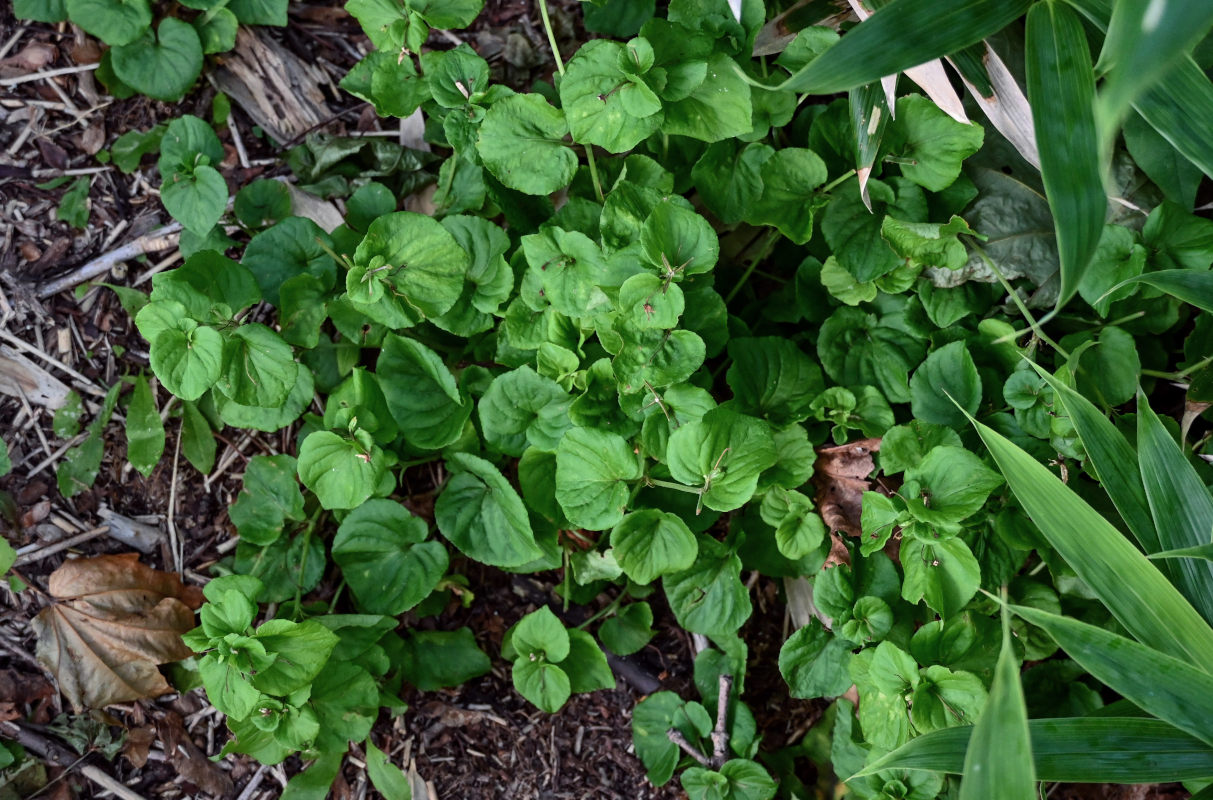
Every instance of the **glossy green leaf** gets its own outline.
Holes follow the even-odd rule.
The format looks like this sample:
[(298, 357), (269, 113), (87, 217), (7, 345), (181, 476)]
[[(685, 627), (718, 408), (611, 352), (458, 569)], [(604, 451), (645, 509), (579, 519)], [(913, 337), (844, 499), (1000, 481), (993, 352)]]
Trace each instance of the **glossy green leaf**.
[(543, 661), (533, 661), (521, 659), (514, 664), (512, 672), (514, 687), (521, 695), (543, 711), (554, 714), (563, 707), (571, 695), (571, 684), (568, 676), (559, 666)]
[(853, 684), (847, 668), (851, 657), (852, 645), (824, 628), (818, 619), (812, 618), (808, 624), (795, 632), (782, 645), (779, 656), (780, 673), (788, 683), (792, 697), (807, 699), (821, 697), (835, 697), (846, 691)]
[(110, 46), (127, 44), (136, 40), (148, 29), (152, 21), (152, 14), (147, 0), (67, 0), (64, 4), (67, 13), (73, 21), (88, 33)]
[(191, 25), (174, 17), (166, 17), (160, 22), (155, 35), (150, 28), (145, 29), (139, 38), (113, 48), (112, 59), (114, 71), (121, 80), (137, 91), (159, 100), (170, 102), (179, 100), (199, 77), (203, 64), (203, 50), (198, 34)]
[(983, 128), (973, 123), (961, 123), (954, 119), (927, 98), (915, 93), (898, 98), (895, 105), (896, 114), (886, 134), (887, 147), (905, 162), (901, 162), (901, 171), (905, 177), (931, 191), (941, 191), (954, 183), (959, 175), (962, 161), (977, 152), (984, 140)]
[(382, 280), (405, 302), (426, 316), (438, 316), (449, 310), (460, 296), (470, 259), (451, 233), (433, 219), (417, 213), (405, 211), (379, 217), (370, 224), (366, 235), (353, 254), (354, 267), (347, 275), (346, 286), (352, 298), (361, 299), (357, 287), (373, 280)]
[(1150, 561), (1125, 537), (1033, 457), (990, 428), (975, 421), (976, 427), (1018, 500), (1052, 546), (1083, 579), (1126, 629), (1146, 645), (1202, 668), (1213, 661), (1213, 629)]
[(698, 552), (697, 540), (684, 521), (675, 514), (653, 509), (644, 509), (627, 514), (611, 531), (610, 538), (612, 548), (619, 565), (631, 580), (639, 584), (646, 584), (663, 575), (680, 572), (692, 566)]
[(1028, 99), (1034, 109), (1050, 109), (1032, 115), (1041, 161), (1041, 172), (1049, 205), (1053, 213), (1060, 261), (1060, 307), (1074, 294), (1097, 247), (1107, 212), (1107, 200), (1103, 185), (1094, 107), (1095, 85), (1087, 42), (1078, 13), (1061, 0), (1051, 0), (1033, 5), (1028, 14), (1027, 29), (1026, 87)]
[(537, 610), (526, 615), (512, 628), (509, 640), (515, 659), (528, 660), (544, 659), (553, 663), (561, 662), (569, 655), (570, 649), (569, 633), (549, 607), (543, 606)]
[(412, 795), (410, 781), (401, 769), (388, 761), (386, 754), (375, 746), (373, 742), (368, 739), (365, 745), (367, 775), (375, 789), (385, 798), (389, 800), (411, 800)]
[[(708, 58), (702, 82), (686, 96), (672, 101), (668, 87), (665, 93), (665, 119), (660, 129), (667, 135), (681, 135), (707, 142), (715, 142), (748, 133), (753, 127), (750, 85), (739, 74), (736, 64), (727, 55), (717, 52)], [(688, 62), (685, 66), (692, 67), (695, 62)]]
[(453, 453), (448, 460), (448, 467), (453, 473), (435, 505), (435, 518), (440, 532), (463, 553), (483, 563), (506, 568), (520, 566), (541, 557), (543, 552), (536, 543), (526, 508), (518, 494), (496, 467), (483, 459), (463, 453)]
[(812, 401), (825, 387), (820, 368), (794, 342), (778, 337), (734, 338), (729, 342), (728, 352), (732, 362), (725, 376), (738, 410), (749, 415), (764, 418), (779, 427), (808, 419)]
[(629, 102), (629, 94), (651, 90), (641, 81), (633, 84), (619, 64), (624, 45), (604, 39), (594, 39), (582, 46), (568, 62), (560, 88), (561, 103), (567, 117), (573, 140), (579, 143), (598, 145), (613, 153), (620, 153), (631, 149), (655, 131), (662, 121), (661, 104), (653, 95), (654, 105)]
[(461, 394), (451, 373), (438, 355), (416, 340), (389, 334), (385, 339), (377, 364), (377, 377), (393, 389), (385, 393), (388, 407), (405, 439), (414, 447), (425, 450), (436, 450), (451, 444), (459, 438), (472, 412), (472, 403)]
[(153, 370), (164, 387), (183, 400), (195, 401), (220, 378), (224, 351), (223, 337), (213, 328), (195, 325), (192, 320), (181, 320), (181, 327), (161, 331), (151, 343), (150, 362)]
[(296, 384), (299, 365), (294, 359), (293, 351), (274, 330), (260, 323), (247, 323), (232, 330), (224, 346), (222, 372), (216, 384), (218, 390), (239, 404), (266, 408), (282, 405)]
[(924, 421), (949, 426), (958, 426), (964, 423), (964, 415), (976, 413), (982, 398), (982, 382), (972, 357), (964, 341), (953, 342), (931, 352), (923, 363), (914, 373), (910, 381), (911, 408), (915, 417)]
[(385, 499), (373, 499), (358, 507), (343, 520), (332, 543), (332, 556), (362, 608), (369, 612), (396, 616), (412, 608), (428, 596), (446, 572), (448, 561), (446, 550), (439, 541), (426, 541), (429, 531), (424, 521), (412, 515), (401, 504)]
[(140, 376), (136, 381), (126, 416), (127, 457), (131, 464), (145, 477), (151, 474), (163, 453), (165, 445), (165, 430), (155, 403), (155, 399), (145, 376)]
[(759, 475), (774, 464), (777, 457), (770, 426), (762, 421), (725, 408), (717, 408), (708, 412), (700, 419), (682, 426), (670, 435), (666, 457), (673, 477), (685, 485), (701, 489), (703, 506), (720, 511), (737, 509), (751, 498), (756, 488)]
[(630, 483), (641, 478), (641, 465), (625, 440), (619, 435), (591, 428), (574, 428), (561, 439), (557, 450), (556, 497), (567, 518), (576, 526), (592, 530), (605, 530), (621, 523), (631, 490)]
[(614, 654), (622, 656), (630, 655), (642, 649), (654, 636), (656, 632), (652, 629), (653, 613), (648, 603), (643, 601), (630, 604), (621, 609), (618, 613), (604, 621), (598, 631), (598, 635), (604, 646)]
[(603, 689), (615, 689), (616, 682), (605, 655), (590, 634), (578, 629), (570, 629), (568, 633), (570, 645), (568, 655), (559, 661), (559, 665), (569, 678), (571, 691), (577, 693), (591, 692)]
[(254, 635), (257, 641), (264, 645), (266, 651), (276, 653), (277, 657), (270, 665), (256, 674), (252, 680), (254, 687), (265, 693), (284, 696), (311, 683), (326, 663), (331, 652), (338, 642), (337, 636), (314, 620), (309, 620), (298, 623), (283, 619), (273, 619), (258, 627)]
[(568, 130), (564, 114), (550, 105), (540, 94), (519, 94), (495, 102), (486, 114), (480, 129), (477, 150), (486, 167), (505, 186), (527, 194), (546, 195), (568, 186), (578, 163), (577, 154), (562, 141)]
[(328, 509), (356, 508), (368, 499), (378, 488), (386, 471), (385, 454), (376, 446), (366, 447), (364, 443), (354, 439), (348, 439), (328, 431), (314, 431), (305, 438), (299, 448), (298, 469), (301, 482), (316, 494), (322, 506)]
[(332, 246), (331, 238), (312, 220), (301, 217), (288, 217), (273, 226), (254, 235), (245, 249), (241, 263), (252, 272), (265, 299), (277, 307), (280, 303), (280, 289), (284, 282), (301, 273), (308, 273), (318, 278), (325, 287), (332, 287), (337, 273), (336, 266), (330, 254)]
[(270, 544), (278, 539), (288, 521), (300, 521), (304, 519), (304, 499), (296, 478), (297, 464), (295, 459), (287, 455), (259, 456), (249, 459), (243, 478), (243, 485), (229, 511), (229, 516), (243, 540), (261, 546)]
[(694, 565), (686, 571), (664, 576), (663, 583), (667, 599), (679, 624), (688, 631), (710, 635), (735, 633), (751, 614), (751, 604), (748, 592), (740, 580), (741, 560), (711, 540), (705, 540), (700, 543), (699, 555)]
[[(935, 0), (894, 0), (851, 31), (838, 42), (775, 88), (813, 94), (828, 94), (849, 90), (960, 50), (998, 32), (1022, 15), (1030, 5), (1030, 0), (958, 0), (941, 9)], [(916, 35), (907, 37), (905, 31), (915, 31)]]
[(432, 631), (412, 630), (404, 640), (401, 669), (406, 680), (422, 691), (433, 691), (440, 688), (457, 686), (487, 673), (492, 665), (490, 659), (478, 646), (471, 629), (464, 627), (451, 631)]

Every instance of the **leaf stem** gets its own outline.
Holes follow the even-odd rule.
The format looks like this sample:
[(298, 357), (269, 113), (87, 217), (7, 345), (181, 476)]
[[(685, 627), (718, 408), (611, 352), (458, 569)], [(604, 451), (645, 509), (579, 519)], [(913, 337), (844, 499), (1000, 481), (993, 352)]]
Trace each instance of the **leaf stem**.
[(580, 624), (576, 626), (576, 629), (584, 629), (591, 624), (614, 613), (622, 603), (625, 596), (626, 592), (620, 592), (608, 605), (596, 612)]
[[(1041, 322), (1038, 322), (994, 262), (979, 245), (973, 242), (972, 247), (993, 273), (1018, 309), (1027, 321), (1031, 330), (1036, 337), (1050, 346), (1064, 358), (1068, 360), (1070, 358), (1069, 353), (1044, 333), (1041, 327)], [(1049, 314), (1043, 321), (1050, 319), (1053, 314)]]
[(645, 483), (650, 486), (665, 488), (691, 494), (702, 494), (702, 489), (695, 488), (686, 486), (679, 483), (657, 479), (646, 476), (644, 479)]
[(565, 72), (564, 64), (559, 51), (551, 23), (547, 6), (547, 0), (539, 0), (539, 7), (540, 13), (544, 27), (555, 61), (556, 66), (559, 74), (563, 76)]
[(1141, 374), (1174, 381), (1181, 381), (1194, 372), (1198, 371), (1213, 362), (1213, 356), (1209, 356), (1181, 370), (1174, 372), (1167, 372), (1149, 369), (1142, 369)]
[(825, 194), (831, 191), (839, 185), (847, 180), (856, 174), (856, 169), (851, 169), (841, 175), (837, 178), (816, 191), (821, 194)]
[(726, 304), (730, 303), (740, 291), (761, 262), (768, 256), (778, 238), (779, 234), (776, 230), (769, 230), (761, 239), (745, 271), (724, 299)]
[(586, 144), (584, 148), (587, 157), (587, 161), (592, 181), (599, 203), (605, 203), (605, 196), (601, 184), (597, 168), (592, 145)]

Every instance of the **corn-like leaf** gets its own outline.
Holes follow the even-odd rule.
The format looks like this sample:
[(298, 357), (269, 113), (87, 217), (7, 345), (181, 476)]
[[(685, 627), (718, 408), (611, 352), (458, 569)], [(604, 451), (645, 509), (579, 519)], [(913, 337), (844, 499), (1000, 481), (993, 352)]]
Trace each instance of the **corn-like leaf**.
[(1122, 282), (1105, 294), (1109, 294), (1123, 286), (1135, 283), (1144, 283), (1205, 311), (1213, 312), (1213, 272), (1199, 272), (1194, 270), (1179, 269), (1175, 270), (1163, 270), (1144, 274)]
[(1177, 60), (1188, 54), (1213, 25), (1213, 4), (1206, 0), (1118, 0), (1113, 8), (1097, 69), (1107, 73), (1100, 98), (1101, 118), (1106, 127), (1105, 134), (1112, 134), (1122, 121), (1131, 104), (1143, 91), (1162, 77)]
[(1196, 667), (1125, 637), (1075, 619), (1023, 606), (1010, 606), (1013, 612), (1032, 624), (1042, 628), (1064, 649), (1069, 656), (1095, 677), (1147, 712), (1213, 746), (1213, 675), (1204, 668)]
[(1213, 663), (1213, 630), (1188, 601), (1132, 543), (1033, 457), (987, 426), (974, 421), (979, 434), (1023, 507), (1050, 543), (1128, 631), (1144, 644), (1202, 669)]
[(1078, 14), (1061, 0), (1044, 0), (1032, 6), (1027, 18), (1026, 43), (1026, 75), (1027, 97), (1031, 105), (1045, 191), (1054, 219), (1060, 265), (1059, 308), (1073, 296), (1098, 244), (1107, 212), (1107, 200), (1103, 185), (1094, 107), (1095, 83), (1087, 42)]
[[(1142, 478), (1162, 547), (1169, 550), (1207, 545), (1213, 528), (1213, 499), (1199, 476), (1143, 397), (1138, 393), (1138, 455)], [(1209, 621), (1213, 623), (1213, 564), (1195, 559), (1185, 559), (1178, 562), (1174, 572), (1177, 586)]]
[(960, 74), (974, 101), (994, 126), (1016, 149), (1025, 160), (1040, 169), (1039, 151), (1036, 144), (1031, 110), (1026, 97), (1007, 66), (992, 48), (983, 43), (984, 57), (975, 61), (971, 49), (957, 53), (948, 59)]
[(964, 775), (960, 789), (960, 800), (1034, 800), (1037, 796), (1025, 701), (1020, 681), (1019, 668), (1011, 638), (1008, 609), (1004, 606), (1002, 615), (1003, 641), (987, 703), (974, 728), (964, 760)]
[(1181, 548), (1153, 553), (1148, 557), (1153, 560), (1162, 559), (1175, 559), (1179, 558), (1194, 559), (1199, 559), (1207, 561), (1213, 561), (1213, 543), (1209, 543), (1192, 547)]
[(1001, 30), (1023, 14), (1031, 4), (1031, 0), (951, 0), (944, 4), (937, 0), (894, 0), (844, 36), (842, 40), (776, 88), (816, 94), (825, 94), (847, 91), (955, 52)]
[(1101, 484), (1130, 530), (1147, 554), (1160, 550), (1159, 538), (1154, 523), (1134, 449), (1110, 420), (1090, 401), (1033, 363), (1034, 368), (1050, 386), (1068, 414), (1088, 455), (1092, 466)]
[[(1209, 176), (1213, 178), (1213, 139), (1207, 132), (1213, 129), (1213, 83), (1190, 56), (1185, 55), (1177, 60), (1160, 80), (1140, 95), (1134, 103), (1134, 107), (1149, 124), (1182, 154)], [(1110, 0), (1069, 0), (1099, 31), (1107, 31), (1111, 19), (1112, 7)]]
[(870, 212), (871, 206), (867, 185), (888, 122), (892, 115), (885, 93), (878, 82), (854, 89), (849, 92), (849, 108), (855, 136), (856, 171), (862, 200)]
[[(1093, 717), (1083, 718), (1029, 720), (1028, 726), (1037, 781), (1106, 783), (1146, 783), (1201, 779), (1213, 775), (1213, 747), (1159, 720), (1136, 717)], [(962, 772), (966, 750), (974, 729), (970, 727), (956, 727), (934, 731), (918, 737), (865, 767), (855, 778), (890, 769), (924, 770), (957, 774)]]

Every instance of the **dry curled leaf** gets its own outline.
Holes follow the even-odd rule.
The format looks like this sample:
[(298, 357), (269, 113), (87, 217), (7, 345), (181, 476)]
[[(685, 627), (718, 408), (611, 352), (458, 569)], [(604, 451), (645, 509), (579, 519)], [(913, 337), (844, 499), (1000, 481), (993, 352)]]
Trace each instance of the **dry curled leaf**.
[(813, 481), (816, 488), (815, 501), (834, 540), (826, 566), (849, 562), (849, 554), (839, 535), (856, 536), (863, 535), (860, 523), (863, 492), (871, 490), (871, 481), (867, 478), (876, 467), (872, 454), (880, 449), (881, 439), (873, 438), (836, 446), (818, 448)]
[(136, 553), (67, 561), (49, 577), (49, 592), (58, 601), (43, 609), (32, 622), (38, 640), (36, 653), (39, 661), (55, 676), (62, 692), (75, 709), (98, 708), (111, 704), (160, 695), (173, 691), (156, 666), (183, 659), (193, 654), (180, 637), (195, 626), (193, 610), (201, 604), (201, 592), (195, 587), (185, 587), (177, 576), (161, 572), (140, 564)]
[(230, 796), (234, 790), (231, 778), (194, 743), (185, 727), (182, 717), (176, 711), (170, 711), (155, 720), (155, 726), (169, 763), (185, 781), (193, 784), (204, 793), (216, 797)]

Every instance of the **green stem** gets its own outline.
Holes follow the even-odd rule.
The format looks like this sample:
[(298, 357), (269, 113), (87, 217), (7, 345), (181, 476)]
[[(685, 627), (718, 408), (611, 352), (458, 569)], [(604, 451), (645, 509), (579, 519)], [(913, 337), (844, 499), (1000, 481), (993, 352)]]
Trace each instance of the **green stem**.
[(1192, 373), (1198, 371), (1213, 362), (1213, 356), (1209, 356), (1189, 366), (1182, 370), (1174, 372), (1167, 372), (1149, 369), (1142, 369), (1140, 373), (1153, 377), (1176, 381), (1181, 381)]
[(1183, 378), (1190, 374), (1203, 368), (1213, 362), (1213, 356), (1209, 356), (1194, 364), (1186, 368), (1175, 373), (1178, 377)]
[(605, 198), (597, 168), (592, 145), (585, 145), (584, 147), (592, 181), (599, 203), (605, 203)]
[(330, 603), (328, 611), (329, 614), (334, 614), (336, 606), (344, 588), (346, 587), (346, 582), (343, 578), (339, 584)]
[(973, 244), (974, 249), (993, 273), (1018, 309), (1027, 321), (1031, 330), (1036, 337), (1053, 348), (1065, 359), (1069, 359), (1069, 353), (1044, 333), (1040, 325), (1052, 318), (1053, 313), (1048, 314), (1042, 321), (1038, 322), (994, 262), (979, 245)]
[(685, 493), (701, 495), (702, 491), (701, 489), (690, 487), (674, 482), (651, 478), (646, 476), (644, 479), (647, 485), (681, 491)]
[(228, 6), (230, 0), (220, 0), (208, 9), (198, 24), (199, 26), (203, 26), (212, 21), (219, 12)]
[(319, 521), (323, 510), (318, 510), (309, 518), (307, 526), (302, 534), (303, 538), (303, 543), (299, 565), (299, 579), (296, 583), (294, 601), (294, 611), (297, 616), (301, 605), (301, 581), (305, 573), (308, 556), (310, 540), (311, 536)]
[(569, 611), (571, 587), (571, 574), (570, 553), (568, 547), (562, 548), (563, 575), (563, 610), (566, 614)]
[(822, 194), (826, 194), (856, 174), (856, 169), (851, 169), (841, 175), (837, 178), (816, 191)]
[(564, 64), (561, 58), (550, 19), (547, 6), (547, 0), (539, 0), (539, 7), (542, 20), (555, 61), (558, 72), (563, 76), (565, 72)]
[(622, 603), (626, 592), (620, 592), (607, 606), (592, 615), (580, 624), (576, 626), (576, 629), (583, 629), (596, 621), (614, 613)]
[(762, 261), (768, 256), (779, 236), (778, 231), (772, 230), (764, 234), (755, 252), (749, 260), (747, 268), (729, 293), (724, 299), (726, 304), (730, 303), (740, 291)]

